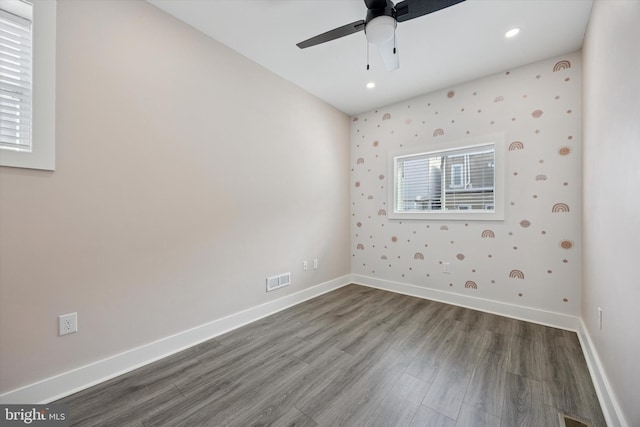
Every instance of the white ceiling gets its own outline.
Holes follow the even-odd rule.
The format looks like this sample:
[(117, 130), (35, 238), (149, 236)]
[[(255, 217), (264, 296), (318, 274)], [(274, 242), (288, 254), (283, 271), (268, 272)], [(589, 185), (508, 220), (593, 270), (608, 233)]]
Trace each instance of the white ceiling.
[[(551, 57), (574, 51), (581, 48), (593, 0), (469, 0), (438, 12), (398, 24), (396, 32), (400, 58), (400, 68), (392, 72), (387, 71), (375, 47), (370, 50), (370, 71), (366, 70), (366, 40), (364, 31), (320, 45), (301, 50), (296, 43), (339, 26), (365, 18), (366, 10), (363, 0), (147, 0), (155, 5), (346, 113), (353, 115), (419, 95)], [(521, 34), (512, 39), (505, 39), (504, 32), (518, 26)], [(364, 86), (371, 80), (377, 84), (373, 90)]]

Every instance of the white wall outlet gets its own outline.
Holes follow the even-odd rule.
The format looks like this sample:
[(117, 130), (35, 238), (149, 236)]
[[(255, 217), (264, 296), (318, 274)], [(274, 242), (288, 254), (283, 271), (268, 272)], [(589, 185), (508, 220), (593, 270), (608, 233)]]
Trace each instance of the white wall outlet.
[(446, 274), (450, 273), (450, 263), (446, 262), (442, 264), (443, 268), (443, 273), (447, 273)]
[(306, 271), (308, 270), (308, 261), (304, 260), (306, 261), (303, 261), (303, 270)]
[(318, 264), (319, 266), (318, 259), (314, 259), (313, 262), (313, 267), (314, 269), (318, 269)]
[(72, 313), (58, 316), (59, 322), (59, 334), (60, 336), (68, 334), (77, 332), (78, 328), (77, 313), (76, 312)]

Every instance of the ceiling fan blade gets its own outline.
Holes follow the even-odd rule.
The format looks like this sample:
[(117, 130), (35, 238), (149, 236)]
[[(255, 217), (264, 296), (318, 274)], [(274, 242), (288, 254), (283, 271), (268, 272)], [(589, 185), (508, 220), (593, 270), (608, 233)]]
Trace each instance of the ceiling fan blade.
[[(387, 7), (387, 0), (364, 0), (365, 4), (368, 9), (383, 9)], [(389, 5), (392, 7), (393, 5), (394, 4)]]
[(396, 4), (395, 8), (396, 12), (396, 21), (401, 22), (416, 18), (424, 15), (429, 14), (465, 1), (466, 0), (405, 0)]
[(386, 66), (387, 70), (391, 71), (395, 70), (399, 68), (399, 56), (397, 47), (394, 38), (388, 40), (381, 43), (377, 43), (378, 50)]
[(298, 43), (297, 46), (302, 49), (323, 43), (343, 37), (364, 30), (365, 26), (365, 20), (360, 20), (334, 29)]

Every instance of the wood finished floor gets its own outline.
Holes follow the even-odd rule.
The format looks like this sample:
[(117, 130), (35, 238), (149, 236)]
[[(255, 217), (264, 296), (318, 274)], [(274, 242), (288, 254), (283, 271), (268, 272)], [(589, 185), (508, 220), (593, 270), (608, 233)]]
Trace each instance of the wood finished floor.
[(606, 426), (576, 334), (561, 330), (445, 304), (355, 285), (349, 285), (238, 329), (192, 348), (58, 401), (69, 405), (72, 425), (89, 426), (467, 426), (541, 427), (559, 426), (558, 411), (590, 423), (595, 427)]

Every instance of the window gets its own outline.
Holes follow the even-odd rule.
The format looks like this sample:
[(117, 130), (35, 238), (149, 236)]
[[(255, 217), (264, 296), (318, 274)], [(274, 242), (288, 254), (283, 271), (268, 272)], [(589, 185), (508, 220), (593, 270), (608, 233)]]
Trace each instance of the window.
[(395, 219), (461, 219), (498, 220), (503, 219), (503, 177), (504, 172), (503, 159), (503, 137), (499, 135), (492, 135), (481, 138), (444, 144), (428, 152), (414, 151), (390, 154), (390, 175), (394, 177), (393, 187), (390, 192), (390, 204), (393, 208), (388, 217)]
[(55, 169), (55, 29), (56, 1), (36, 0), (30, 2), (19, 0), (0, 0), (0, 166), (8, 166), (51, 170)]
[(31, 52), (32, 44), (31, 32), (32, 14), (32, 6), (20, 2), (24, 7), (20, 11), (22, 16), (16, 15), (5, 10), (0, 10), (0, 143), (3, 148), (21, 151), (31, 151), (31, 122), (32, 80), (31, 76), (32, 62)]

